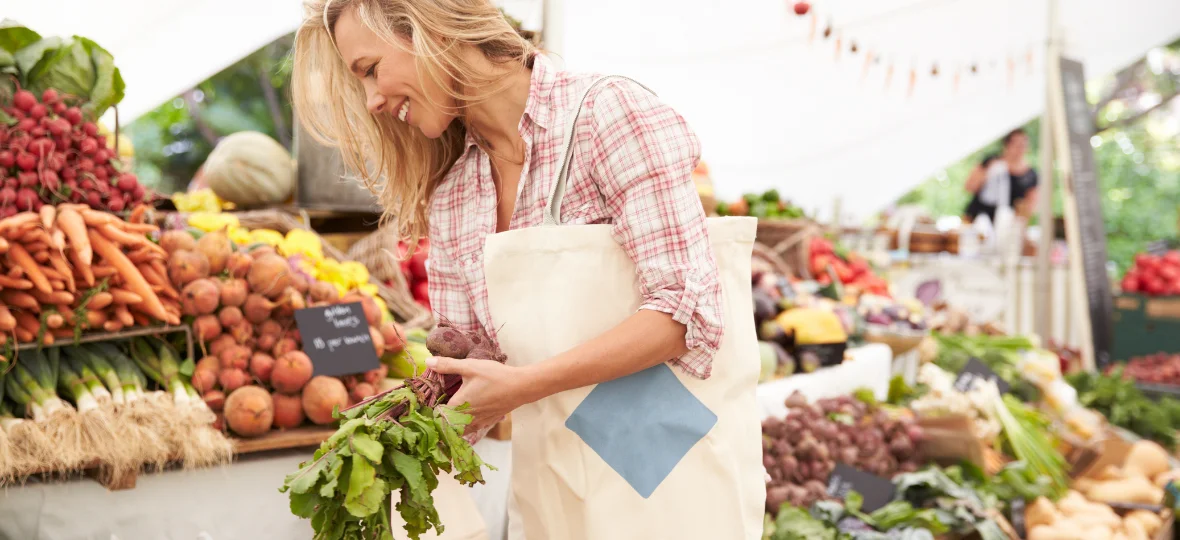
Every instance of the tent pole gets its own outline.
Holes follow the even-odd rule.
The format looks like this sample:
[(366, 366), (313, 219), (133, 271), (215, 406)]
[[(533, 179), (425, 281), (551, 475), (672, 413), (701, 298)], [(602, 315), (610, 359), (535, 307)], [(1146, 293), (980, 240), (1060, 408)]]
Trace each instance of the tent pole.
[(1040, 179), (1038, 207), (1040, 238), (1035, 260), (1034, 331), (1045, 341), (1051, 339), (1053, 330), (1053, 308), (1054, 288), (1052, 278), (1051, 252), (1055, 242), (1055, 220), (1053, 206), (1055, 191), (1055, 179), (1053, 159), (1053, 134), (1052, 105), (1054, 85), (1050, 79), (1055, 76), (1054, 64), (1058, 56), (1058, 41), (1057, 0), (1048, 0), (1048, 27), (1044, 58), (1045, 94), (1045, 104), (1040, 123)]

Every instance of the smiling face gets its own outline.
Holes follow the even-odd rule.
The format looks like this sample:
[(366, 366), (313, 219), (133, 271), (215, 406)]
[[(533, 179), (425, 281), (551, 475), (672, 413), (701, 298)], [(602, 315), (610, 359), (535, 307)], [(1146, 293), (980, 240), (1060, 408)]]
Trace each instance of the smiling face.
[(401, 44), (388, 43), (362, 22), (354, 7), (342, 13), (332, 32), (343, 61), (363, 85), (368, 110), (375, 115), (390, 115), (417, 128), (428, 138), (435, 139), (441, 136), (456, 117), (455, 101), (431, 76), (420, 77), (418, 59), (410, 50), (408, 39), (398, 36)]

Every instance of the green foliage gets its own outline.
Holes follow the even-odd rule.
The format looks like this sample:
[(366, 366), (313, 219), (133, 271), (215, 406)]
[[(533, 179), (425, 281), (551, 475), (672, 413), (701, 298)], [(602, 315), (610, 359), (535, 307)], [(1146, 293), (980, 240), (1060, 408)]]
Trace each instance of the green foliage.
[(419, 402), (411, 388), (401, 388), (341, 414), (342, 425), (315, 453), (312, 461), (303, 463), (298, 471), (287, 476), (280, 491), (290, 493), (290, 508), (294, 515), (310, 519), (317, 539), (392, 539), (390, 508), (394, 506), (405, 523), (405, 530), (413, 540), (432, 528), (440, 535), (444, 530), (432, 498), (440, 470), (453, 474), (459, 482), (468, 485), (483, 482), (482, 472), (483, 462), (461, 435), (471, 417), (458, 410), (445, 407), (432, 408)]
[(278, 39), (211, 77), (194, 88), (147, 113), (125, 127), (135, 148), (135, 172), (143, 183), (164, 193), (184, 190), (221, 137), (238, 131), (249, 130), (266, 133), (290, 148), (292, 133), (292, 110), (290, 100), (290, 54), (293, 43), (293, 33)]
[(5, 76), (0, 85), (0, 94), (8, 95), (15, 89), (6, 75), (14, 75), (22, 88), (27, 89), (38, 95), (50, 87), (65, 95), (78, 97), (86, 102), (81, 108), (90, 118), (98, 118), (109, 108), (121, 101), (124, 96), (124, 82), (111, 54), (93, 41), (79, 36), (64, 38), (56, 36), (45, 37), (15, 21), (7, 19), (0, 21), (0, 74)]

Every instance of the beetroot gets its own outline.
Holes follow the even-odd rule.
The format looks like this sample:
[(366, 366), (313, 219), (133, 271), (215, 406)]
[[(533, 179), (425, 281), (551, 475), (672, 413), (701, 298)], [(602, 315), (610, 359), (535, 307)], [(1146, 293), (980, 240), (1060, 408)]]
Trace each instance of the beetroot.
[(247, 347), (240, 345), (231, 345), (223, 350), (219, 356), (222, 369), (246, 369), (249, 364), (251, 356), (251, 350)]
[(187, 250), (191, 251), (195, 250), (196, 242), (192, 235), (185, 231), (181, 230), (171, 230), (164, 232), (160, 237), (159, 244), (167, 252), (171, 254), (179, 250)]
[[(221, 302), (223, 306), (241, 307), (246, 303), (248, 295), (248, 288), (246, 282), (241, 279), (229, 279), (221, 283)], [(266, 315), (269, 317), (269, 310)]]
[(232, 277), (237, 278), (245, 278), (250, 269), (253, 259), (249, 254), (242, 252), (233, 252), (227, 260), (226, 267)]
[(464, 333), (443, 321), (433, 329), (427, 336), (426, 345), (428, 349), (438, 356), (459, 359), (466, 358), (474, 346), (470, 338)]
[(250, 382), (248, 376), (243, 369), (231, 368), (220, 371), (218, 375), (218, 381), (224, 391), (232, 393), (235, 390), (244, 386)]
[(243, 309), (244, 316), (249, 321), (256, 324), (260, 324), (270, 318), (272, 311), (276, 305), (259, 294), (251, 294), (247, 296)]
[(298, 394), (292, 395), (275, 392), (272, 396), (274, 408), (274, 417), (273, 426), (280, 429), (292, 429), (299, 426), (304, 422), (305, 418), (302, 401), (302, 397)]
[(208, 314), (199, 316), (194, 320), (193, 327), (198, 339), (203, 342), (207, 342), (216, 338), (221, 335), (222, 329), (218, 320), (215, 315)]
[(193, 316), (210, 314), (216, 311), (220, 298), (218, 287), (212, 280), (205, 278), (193, 281), (184, 287), (181, 292), (182, 310), (184, 314)]
[[(210, 269), (208, 260), (198, 252), (181, 249), (171, 255), (168, 268), (170, 281), (177, 286), (182, 286), (198, 279), (208, 277)], [(90, 195), (97, 195), (92, 191)]]
[(309, 419), (316, 424), (329, 424), (334, 422), (333, 410), (337, 408), (344, 409), (348, 404), (348, 392), (343, 383), (338, 379), (325, 376), (317, 376), (306, 384), (302, 392), (302, 403), (304, 411)]
[(230, 328), (244, 320), (240, 308), (233, 306), (225, 306), (220, 309), (219, 314), (219, 321), (224, 328)]
[(252, 375), (265, 384), (269, 384), (274, 367), (276, 362), (273, 357), (261, 352), (256, 352), (250, 357), (249, 368)]
[[(291, 272), (288, 261), (284, 258), (275, 254), (267, 254), (255, 258), (247, 275), (247, 280), (252, 291), (271, 299), (277, 299), (290, 284), (290, 276)], [(249, 319), (249, 309), (246, 315)]]
[(308, 356), (300, 351), (290, 351), (278, 358), (271, 373), (271, 384), (278, 391), (288, 393), (300, 392), (312, 377), (313, 365)]

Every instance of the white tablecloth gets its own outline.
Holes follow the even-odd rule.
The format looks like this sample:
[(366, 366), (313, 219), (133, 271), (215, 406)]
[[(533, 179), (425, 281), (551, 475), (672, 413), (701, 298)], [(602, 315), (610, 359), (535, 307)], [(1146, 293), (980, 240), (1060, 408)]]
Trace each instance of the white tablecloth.
[(891, 348), (882, 344), (870, 344), (849, 350), (852, 359), (837, 366), (822, 369), (812, 373), (800, 374), (762, 384), (758, 388), (758, 400), (762, 410), (762, 418), (786, 416), (785, 400), (797, 389), (810, 400), (846, 395), (860, 388), (870, 388), (878, 399), (884, 400), (888, 394), (888, 387), (893, 371), (892, 362), (893, 358)]

